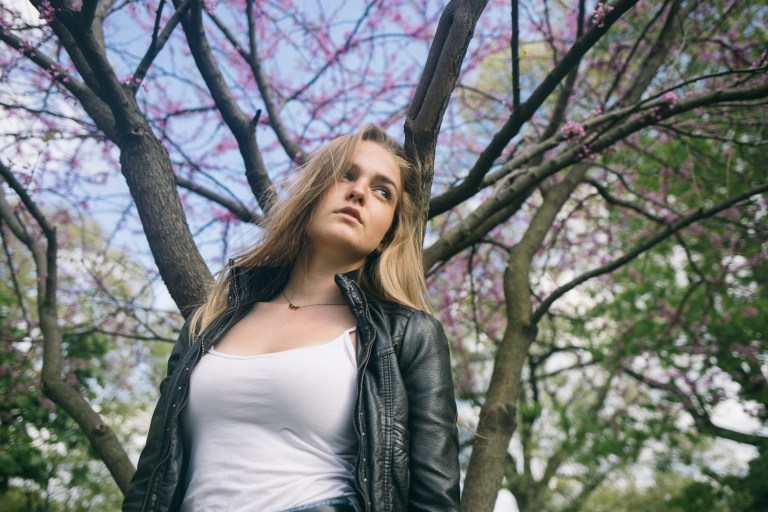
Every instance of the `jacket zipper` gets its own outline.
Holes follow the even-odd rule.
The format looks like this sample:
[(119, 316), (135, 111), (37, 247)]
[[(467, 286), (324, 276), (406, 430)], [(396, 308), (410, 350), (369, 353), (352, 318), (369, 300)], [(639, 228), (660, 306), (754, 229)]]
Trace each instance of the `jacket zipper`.
[[(175, 434), (175, 423), (178, 416), (188, 400), (188, 392), (175, 412), (170, 425), (170, 434), (169, 445), (167, 451), (161, 459), (155, 466), (150, 476), (148, 488), (152, 491), (146, 494), (142, 507), (141, 512), (147, 511), (147, 501), (150, 495), (156, 496), (156, 490), (152, 488), (156, 485), (153, 481), (159, 468), (163, 465), (170, 455), (173, 438)], [(200, 348), (194, 364), (187, 370), (187, 387), (192, 373), (204, 354), (205, 348), (205, 333), (201, 333), (198, 337), (200, 340)], [(214, 322), (219, 321), (234, 311), (239, 305), (240, 299), (238, 291), (238, 283), (234, 281), (235, 293), (235, 301), (233, 305), (225, 310)], [(214, 328), (208, 328), (208, 333), (212, 332)], [(236, 280), (236, 276), (233, 276), (233, 280)], [(232, 264), (232, 260), (230, 260), (230, 267)]]
[[(364, 481), (360, 483), (360, 490), (364, 508), (366, 512), (371, 511), (367, 482), (367, 460), (365, 454), (365, 433), (364, 426), (362, 422), (363, 415), (362, 388), (362, 377), (369, 362), (373, 347), (373, 339), (375, 339), (375, 327), (370, 320), (367, 315), (361, 315), (370, 331), (366, 333), (368, 336), (368, 345), (362, 365), (358, 367), (357, 380), (357, 395), (356, 400), (359, 405), (359, 410), (357, 419), (352, 423), (357, 427), (356, 431), (358, 439), (359, 452), (363, 454), (363, 465)], [(353, 298), (358, 299), (358, 294), (354, 283), (351, 283), (352, 287)], [(358, 453), (358, 460), (360, 460), (360, 453)]]
[[(372, 350), (372, 343), (369, 343), (364, 363), (358, 370), (357, 402), (360, 408), (357, 420), (353, 423), (357, 426), (357, 433), (359, 450), (362, 454), (364, 480), (360, 486), (364, 506), (366, 511), (370, 511), (370, 501), (367, 486), (367, 460), (365, 455), (366, 451), (365, 436), (364, 426), (362, 422), (363, 415), (362, 388), (362, 377), (369, 361)], [(360, 452), (357, 459), (360, 460)]]
[[(174, 429), (175, 423), (178, 415), (186, 403), (187, 399), (186, 396), (174, 413), (172, 420), (169, 427), (170, 436), (168, 448), (163, 456), (156, 464), (150, 476), (148, 484), (148, 489), (149, 491), (145, 496), (141, 511), (143, 512), (149, 508), (147, 508), (150, 495), (153, 496), (153, 505), (156, 500), (156, 482), (154, 482), (158, 469), (165, 463), (170, 456), (171, 452), (171, 447), (173, 443)], [(187, 385), (192, 372), (196, 366), (201, 357), (202, 347), (202, 342), (195, 362), (187, 373)], [(174, 407), (172, 403), (170, 407)]]

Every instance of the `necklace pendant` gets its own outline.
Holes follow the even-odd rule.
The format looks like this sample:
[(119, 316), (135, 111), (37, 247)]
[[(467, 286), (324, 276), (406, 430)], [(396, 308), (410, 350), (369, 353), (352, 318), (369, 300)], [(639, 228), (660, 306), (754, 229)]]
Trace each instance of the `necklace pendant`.
[(292, 310), (296, 310), (300, 309), (301, 306), (297, 306), (289, 302), (288, 307)]

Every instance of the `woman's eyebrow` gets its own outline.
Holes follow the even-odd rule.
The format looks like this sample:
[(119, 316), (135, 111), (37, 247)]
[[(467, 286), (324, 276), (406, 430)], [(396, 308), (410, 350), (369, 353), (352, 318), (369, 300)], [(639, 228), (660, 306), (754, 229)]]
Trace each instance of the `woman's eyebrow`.
[(396, 183), (388, 176), (380, 173), (376, 173), (375, 178), (377, 180), (385, 183), (391, 186), (396, 190), (394, 191), (399, 191), (399, 190)]
[[(391, 178), (385, 174), (378, 172), (374, 172), (373, 180), (379, 181), (384, 183), (393, 187), (395, 191), (399, 193), (399, 189), (395, 181)], [(349, 171), (356, 173), (361, 172), (361, 167), (356, 163), (352, 163), (350, 166)]]

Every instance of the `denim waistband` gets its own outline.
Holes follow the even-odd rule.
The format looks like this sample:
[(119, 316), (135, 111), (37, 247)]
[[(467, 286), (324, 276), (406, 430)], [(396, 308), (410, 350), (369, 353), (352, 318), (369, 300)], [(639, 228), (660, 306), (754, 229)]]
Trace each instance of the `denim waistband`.
[(346, 496), (345, 497), (331, 498), (312, 503), (290, 508), (281, 512), (353, 512), (356, 510), (354, 497)]

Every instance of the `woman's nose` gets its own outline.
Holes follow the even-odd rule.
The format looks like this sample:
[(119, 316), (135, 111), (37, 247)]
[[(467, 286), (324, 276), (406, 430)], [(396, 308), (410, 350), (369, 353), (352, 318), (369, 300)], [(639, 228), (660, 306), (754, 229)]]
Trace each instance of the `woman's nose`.
[(357, 183), (353, 183), (349, 191), (348, 190), (347, 198), (352, 201), (358, 203), (362, 205), (365, 203), (365, 195), (364, 191), (361, 186)]

